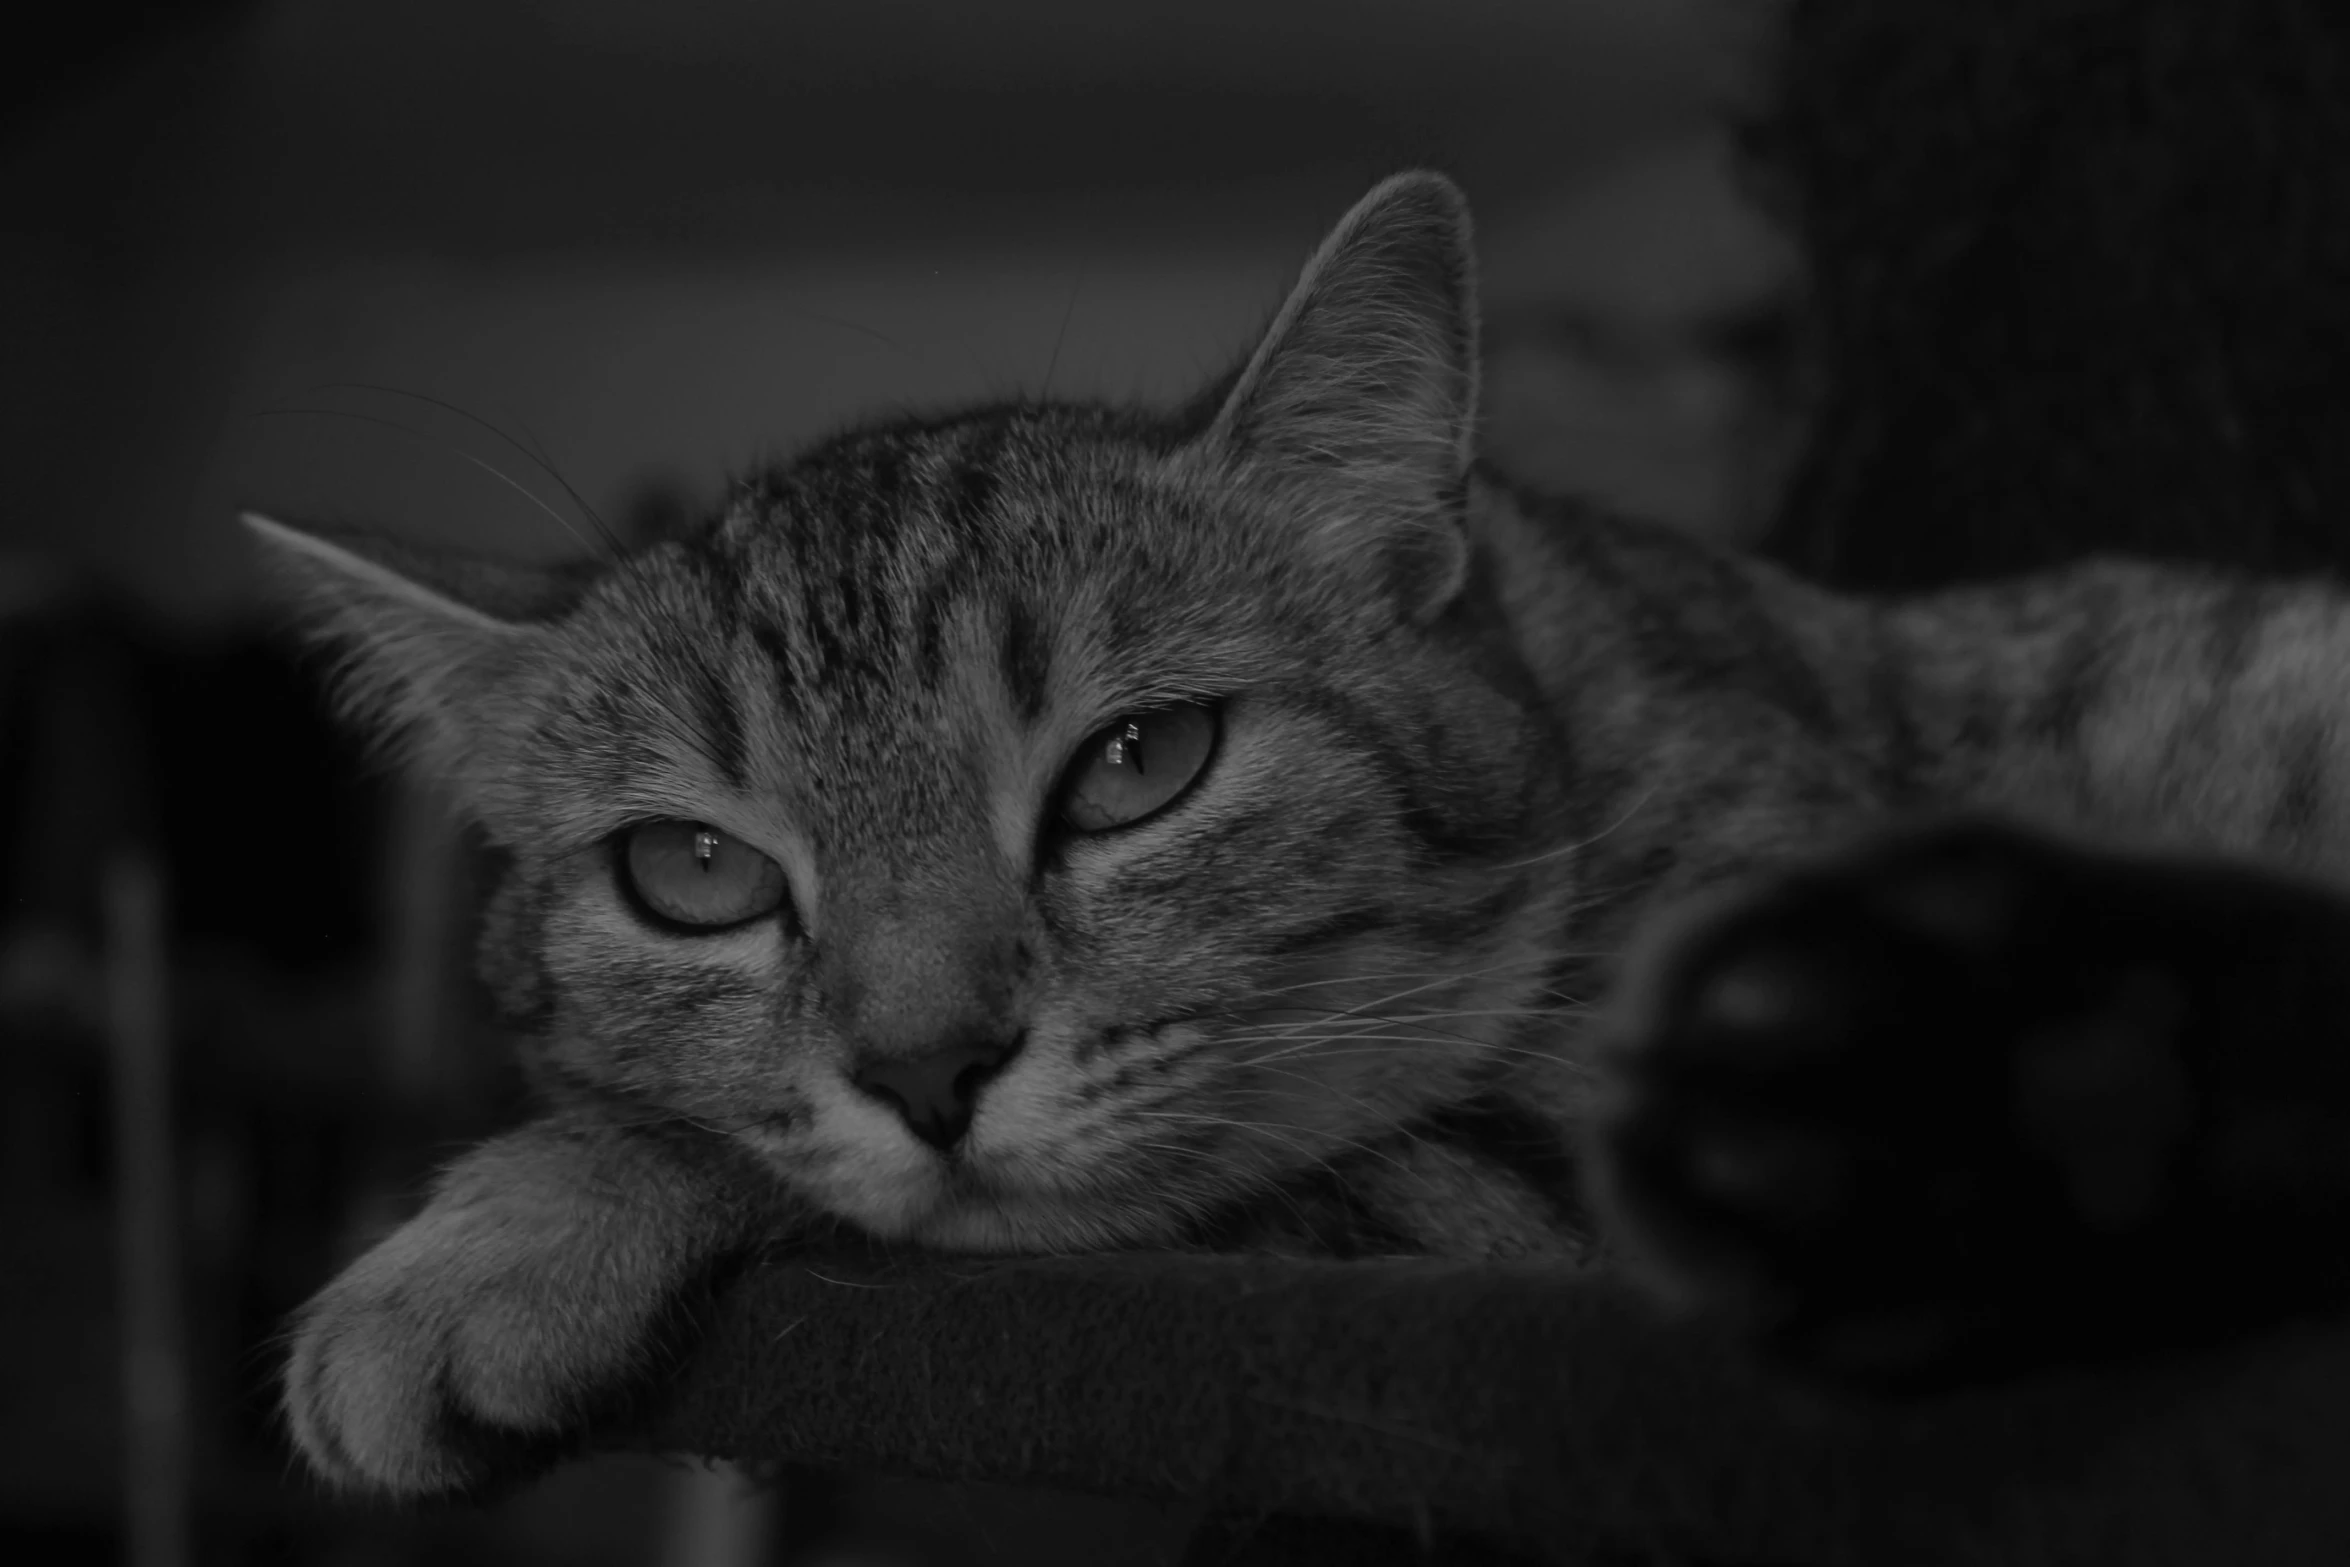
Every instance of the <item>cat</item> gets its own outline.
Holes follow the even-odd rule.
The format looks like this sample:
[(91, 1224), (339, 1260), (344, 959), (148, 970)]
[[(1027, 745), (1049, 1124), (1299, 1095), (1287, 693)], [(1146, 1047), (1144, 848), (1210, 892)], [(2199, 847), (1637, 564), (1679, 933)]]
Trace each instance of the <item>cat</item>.
[[(2350, 918), (2319, 882), (2350, 842), (2338, 725), (2350, 616), (2330, 593), (2108, 561), (2038, 580), (1883, 603), (1847, 599), (1674, 533), (1516, 490), (1474, 458), (1477, 334), (1469, 213), (1452, 183), (1419, 172), (1381, 183), (1335, 227), (1241, 368), (1176, 413), (1027, 402), (851, 430), (737, 486), (716, 517), (616, 562), (535, 575), (250, 519), (320, 636), (344, 650), (343, 699), (457, 800), (511, 861), (485, 915), (482, 973), (527, 1045), (541, 1116), (455, 1161), (418, 1214), (323, 1289), (294, 1326), (283, 1408), (310, 1467), (335, 1485), (407, 1496), (459, 1490), (494, 1474), (504, 1442), (562, 1434), (643, 1374), (680, 1294), (750, 1245), (841, 1229), (916, 1246), (988, 1252), (1215, 1246), (1590, 1262), (1614, 1256), (1802, 1375), (1895, 1390), (1998, 1375), (2141, 1338), (2158, 1349), (2333, 1301), (2328, 1250), (2290, 1237), (2343, 1193), (2322, 1145), (2346, 1053), (2304, 1047), (2349, 1014), (2326, 959)], [(2219, 1221), (2258, 1287), (2225, 1312), (2187, 1316), (2157, 1279)]]

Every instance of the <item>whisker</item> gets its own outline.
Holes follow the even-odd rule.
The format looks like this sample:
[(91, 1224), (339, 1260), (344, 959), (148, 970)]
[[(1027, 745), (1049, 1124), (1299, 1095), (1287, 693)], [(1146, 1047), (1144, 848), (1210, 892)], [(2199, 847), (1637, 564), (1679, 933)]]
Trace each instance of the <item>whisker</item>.
[(1566, 1005), (1557, 1007), (1447, 1010), (1416, 1014), (1372, 1014), (1338, 1013), (1269, 1030), (1238, 1030), (1220, 1037), (1219, 1043), (1254, 1044), (1280, 1044), (1314, 1032), (1325, 1038), (1351, 1037), (1371, 1028), (1412, 1028), (1449, 1037), (1457, 1042), (1483, 1047), (1489, 1042), (1476, 1035), (1434, 1027), (1442, 1021), (1493, 1017), (1545, 1021), (1573, 1018), (1587, 1014), (1592, 1009), (1579, 1005)]
[(293, 416), (334, 418), (374, 425), (401, 433), (423, 445), (467, 461), (515, 491), (544, 513), (583, 547), (592, 551), (595, 547), (577, 527), (542, 498), (493, 464), (451, 443), (436, 441), (420, 431), (391, 419), (353, 411), (317, 408), (270, 408), (249, 411), (247, 417), (284, 417)]
[(1234, 1027), (1218, 1037), (1279, 1037), (1320, 1020), (1334, 1023), (1416, 1021), (1450, 1018), (1509, 1017), (1536, 1019), (1583, 1015), (1600, 1010), (1596, 1005), (1561, 993), (1543, 992), (1553, 999), (1543, 1004), (1474, 1008), (1441, 1008), (1424, 1011), (1384, 1011), (1287, 1008), (1281, 1010), (1304, 1014), (1305, 1022)]
[(1654, 798), (1661, 786), (1661, 781), (1655, 782), (1612, 823), (1598, 832), (1578, 842), (1547, 850), (1517, 861), (1505, 862), (1494, 867), (1495, 870), (1512, 870), (1525, 868), (1586, 850), (1620, 830)]
[[(1383, 1008), (1448, 982), (1464, 982), (1492, 975), (1520, 965), (1503, 963), (1457, 975), (1444, 975), (1355, 1004), (1337, 1015), (1366, 1013), (1373, 1008)], [(1612, 954), (1592, 952), (1547, 953), (1536, 963), (1529, 963), (1524, 966), (1547, 969), (1562, 961), (1603, 958)], [(1245, 1002), (1237, 1002), (1225, 1009), (1226, 1015), (1235, 1016), (1248, 1012), (1272, 1012), (1286, 1009), (1279, 1006), (1255, 1005)], [(1259, 992), (1261, 995), (1278, 995), (1281, 991)]]
[[(1410, 1169), (1391, 1154), (1359, 1138), (1289, 1123), (1210, 1116), (1202, 1112), (1132, 1112), (1143, 1119), (1168, 1120), (1218, 1127), (1241, 1132), (1264, 1132), (1275, 1136), (1301, 1156), (1309, 1166), (1327, 1164), (1327, 1157), (1286, 1133), (1317, 1135), (1342, 1148), (1383, 1159), (1408, 1175)], [(1410, 1141), (1420, 1140), (1406, 1128), (1397, 1127), (1388, 1134)], [(1355, 1103), (1371, 1108), (1358, 1098)]]
[(1070, 292), (1055, 336), (1039, 393), (1039, 400), (1049, 397), (1051, 384), (1085, 277), (1084, 267), (1080, 266), (1072, 281)]
[[(1584, 1014), (1598, 1009), (1585, 1003), (1568, 1002), (1558, 1005), (1437, 1009), (1421, 1012), (1410, 1011), (1383, 1013), (1350, 1010), (1322, 1013), (1322, 1017), (1333, 1023), (1419, 1023), (1450, 1019), (1502, 1018), (1545, 1019)], [(1221, 1037), (1276, 1037), (1296, 1030), (1300, 1025), (1289, 1024), (1262, 1031), (1239, 1029)]]
[(801, 317), (855, 332), (917, 362), (921, 362), (922, 356), (896, 339), (864, 323), (806, 306), (794, 306), (791, 312)]
[[(1352, 1056), (1393, 1057), (1402, 1053), (1393, 1047), (1400, 1045), (1423, 1045), (1442, 1048), (1450, 1041), (1411, 1035), (1382, 1035), (1341, 1042), (1303, 1041), (1274, 1055), (1246, 1060), (1243, 1064), (1250, 1068), (1271, 1067), (1300, 1056), (1310, 1056), (1313, 1060), (1340, 1059)], [(1580, 1076), (1596, 1076), (1594, 1068), (1570, 1055), (1532, 1048), (1504, 1046), (1492, 1049), (1495, 1056), (1553, 1065)]]
[(1519, 959), (1505, 959), (1477, 968), (1454, 971), (1424, 970), (1354, 973), (1301, 981), (1249, 992), (1252, 997), (1267, 997), (1288, 994), (1296, 991), (1342, 985), (1407, 980), (1441, 983), (1450, 980), (1467, 980), (1486, 977), (1517, 968), (1544, 969), (1563, 958), (1576, 955), (1546, 952)]
[(625, 552), (623, 542), (545, 453), (543, 445), (532, 435), (533, 446), (527, 446), (499, 426), (465, 408), (428, 394), (366, 382), (331, 382), (317, 390), (330, 391), (341, 389), (364, 391), (387, 396), (405, 398), (439, 408), (486, 431), (526, 457), (558, 485), (602, 536), (615, 557)]

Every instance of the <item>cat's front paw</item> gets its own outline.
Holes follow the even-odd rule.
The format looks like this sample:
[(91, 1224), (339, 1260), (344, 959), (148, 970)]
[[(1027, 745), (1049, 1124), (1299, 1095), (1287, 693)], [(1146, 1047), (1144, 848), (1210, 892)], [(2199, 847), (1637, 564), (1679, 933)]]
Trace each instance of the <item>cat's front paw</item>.
[(1612, 1108), (1597, 1125), (1596, 1160), (1618, 1235), (1670, 1297), (1729, 1324), (1766, 1355), (1819, 1379), (1883, 1390), (1928, 1389), (2225, 1334), (2229, 1311), (2187, 1302), (2179, 1286), (2228, 1214), (2251, 1223), (2212, 1157), (2213, 1014), (2237, 1023), (2229, 987), (2259, 990), (2287, 935), (2340, 917), (2310, 893), (2245, 872), (2178, 871), (1991, 824), (1969, 822), (1906, 835), (1778, 878), (1683, 916), (1629, 967), (1614, 1013)]
[(306, 1307), (296, 1326), (284, 1382), (284, 1411), (295, 1442), (316, 1472), (337, 1487), (408, 1497), (462, 1491), (545, 1461), (600, 1406), (639, 1377), (665, 1301), (658, 1275), (634, 1274), (589, 1251), (564, 1248), (565, 1234), (537, 1235), (494, 1205), (429, 1208), (353, 1264)]

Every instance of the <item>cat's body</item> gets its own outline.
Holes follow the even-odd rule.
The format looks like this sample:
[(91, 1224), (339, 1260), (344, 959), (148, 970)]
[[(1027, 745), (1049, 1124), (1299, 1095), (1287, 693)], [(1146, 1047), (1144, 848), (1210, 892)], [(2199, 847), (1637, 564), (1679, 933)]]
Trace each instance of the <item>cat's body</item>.
[[(336, 633), (357, 647), (354, 687), (514, 857), (484, 944), (493, 990), (530, 1035), (547, 1117), (459, 1162), (423, 1214), (326, 1290), (297, 1333), (287, 1410), (306, 1454), (337, 1481), (416, 1493), (479, 1477), (481, 1431), (559, 1432), (638, 1369), (675, 1296), (740, 1247), (844, 1223), (894, 1242), (991, 1251), (1211, 1244), (1583, 1259), (1592, 1236), (1574, 1155), (1594, 1114), (1629, 1138), (1597, 1145), (1611, 1204), (1664, 1273), (1698, 1296), (1751, 1298), (1767, 1266), (1732, 1263), (1655, 1163), (1654, 1111), (1683, 1086), (1602, 1060), (1602, 1035), (1673, 1061), (1677, 968), (1765, 892), (1654, 941), (1604, 1029), (1596, 1009), (1628, 944), (1692, 895), (1847, 844), (1883, 822), (1956, 806), (2327, 867), (2350, 855), (2337, 711), (2350, 673), (2350, 606), (2320, 593), (2117, 566), (1890, 605), (1847, 601), (1687, 539), (1517, 495), (1469, 463), (1475, 349), (1464, 217), (1451, 187), (1423, 175), (1386, 184), (1341, 225), (1236, 383), (1197, 418), (1024, 406), (846, 436), (738, 492), (722, 517), (509, 620), (327, 543), (271, 528)], [(1921, 920), (1965, 923), (1969, 895), (1930, 892)]]

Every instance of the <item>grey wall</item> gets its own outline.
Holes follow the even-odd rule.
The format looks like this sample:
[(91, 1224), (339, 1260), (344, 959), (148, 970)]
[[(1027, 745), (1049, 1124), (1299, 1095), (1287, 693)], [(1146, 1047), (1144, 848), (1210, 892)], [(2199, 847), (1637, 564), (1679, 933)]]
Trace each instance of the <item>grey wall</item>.
[(252, 8), (239, 22), (163, 42), (13, 131), (0, 156), (0, 435), (0, 573), (64, 560), (183, 618), (231, 616), (248, 600), (247, 563), (228, 519), (239, 504), (356, 521), (511, 553), (567, 549), (563, 490), (496, 434), (419, 399), (440, 400), (529, 443), (596, 509), (620, 510), (648, 474), (708, 492), (727, 470), (872, 408), (1050, 387), (1059, 392), (1173, 396), (1240, 346), (1318, 230), (1378, 173), (1424, 161), (1456, 169), (1497, 224), (1621, 149), (1684, 124), (1722, 80), (1721, 7), (1696, 0), (1479, 3), (1028, 0), (964, 7), (891, 0), (673, 5), (543, 0), (310, 0)]

